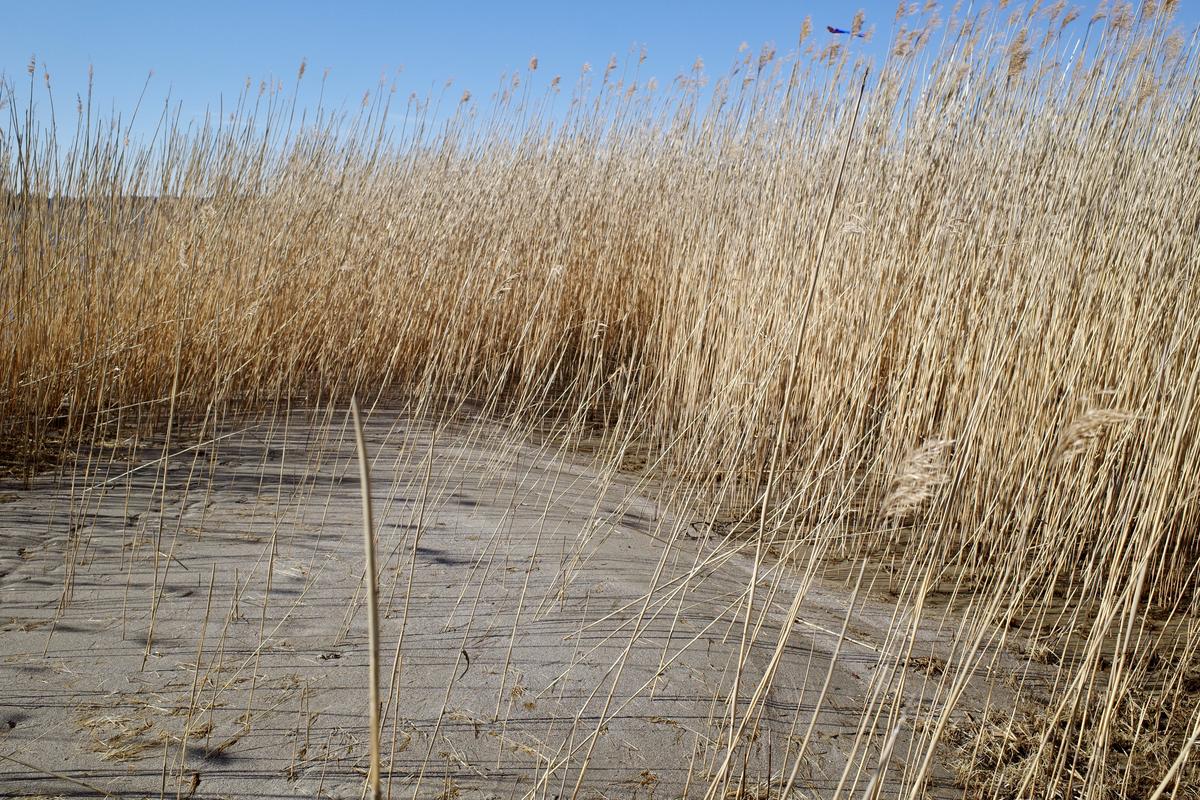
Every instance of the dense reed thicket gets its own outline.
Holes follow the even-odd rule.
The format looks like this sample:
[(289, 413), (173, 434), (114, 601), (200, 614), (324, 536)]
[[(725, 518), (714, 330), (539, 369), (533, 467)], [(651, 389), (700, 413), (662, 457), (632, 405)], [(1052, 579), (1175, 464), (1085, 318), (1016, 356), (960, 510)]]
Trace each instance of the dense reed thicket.
[[(947, 587), (968, 600), (972, 620), (1027, 628), (1050, 657), (1072, 661), (1015, 785), (1001, 768), (979, 781), (980, 793), (1100, 797), (1112, 790), (1112, 764), (1097, 755), (1132, 713), (1134, 742), (1165, 742), (1146, 768), (1151, 792), (1192, 736), (1196, 687), (1154, 695), (1172, 711), (1160, 732), (1131, 712), (1156, 647), (1182, 665), (1196, 664), (1200, 544), (1200, 71), (1195, 37), (1183, 40), (1171, 21), (1171, 3), (1081, 14), (1053, 5), (961, 12), (903, 11), (888, 32), (888, 56), (881, 64), (858, 59), (845, 41), (810, 34), (806, 22), (795, 53), (745, 50), (725, 76), (706, 86), (702, 66), (661, 86), (641, 75), (638, 60), (582, 72), (577, 81), (549, 78), (533, 62), (490, 101), (410, 98), (405, 104), (381, 89), (350, 114), (297, 108), (290, 87), (249, 87), (232, 113), (185, 128), (169, 113), (153, 142), (130, 141), (84, 102), (53, 127), (5, 88), (8, 119), (0, 139), (0, 412), (7, 460), (21, 469), (100, 426), (281, 399), (348, 398), (351, 389), (391, 403), (465, 397), (522, 420), (552, 414), (646, 453), (660, 478), (685, 484), (707, 499), (707, 512), (775, 546), (818, 537), (839, 553), (905, 565), (900, 595)], [(1066, 723), (1101, 732), (1077, 744), (1084, 755), (1044, 757)], [(31, 63), (30, 94), (50, 102)]]

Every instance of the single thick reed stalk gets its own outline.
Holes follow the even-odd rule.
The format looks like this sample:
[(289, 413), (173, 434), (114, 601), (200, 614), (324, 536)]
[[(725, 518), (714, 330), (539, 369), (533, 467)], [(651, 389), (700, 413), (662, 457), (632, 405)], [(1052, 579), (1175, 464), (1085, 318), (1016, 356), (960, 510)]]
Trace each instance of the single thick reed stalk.
[(365, 572), (368, 620), (369, 676), (368, 698), (369, 706), (369, 749), (370, 765), (368, 777), (368, 784), (372, 800), (381, 800), (380, 761), (379, 641), (379, 616), (374, 531), (370, 485), (369, 463), (357, 396), (355, 392), (349, 401), (355, 432), (355, 439), (358, 458), (363, 519), (362, 523), (365, 561)]

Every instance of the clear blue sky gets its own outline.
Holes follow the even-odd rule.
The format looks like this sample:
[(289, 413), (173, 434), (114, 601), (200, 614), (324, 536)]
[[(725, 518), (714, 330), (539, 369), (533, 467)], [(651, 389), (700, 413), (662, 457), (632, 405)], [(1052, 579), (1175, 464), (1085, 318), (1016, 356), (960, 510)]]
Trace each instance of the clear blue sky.
[[(593, 0), (589, 2), (317, 2), (313, 0), (228, 2), (33, 0), (0, 0), (0, 72), (20, 87), (27, 82), (26, 67), (32, 54), (50, 71), (59, 116), (71, 118), (76, 94), (85, 91), (89, 63), (95, 67), (95, 99), (99, 108), (131, 111), (152, 69), (146, 105), (152, 118), (168, 92), (184, 105), (185, 118), (199, 116), (221, 96), (236, 97), (248, 76), (255, 82), (272, 76), (290, 86), (302, 57), (308, 60), (307, 90), (315, 92), (324, 69), (330, 69), (326, 97), (335, 103), (353, 102), (378, 84), (381, 75), (394, 79), (403, 98), (413, 91), (423, 94), (453, 77), (455, 99), (465, 88), (481, 99), (490, 95), (504, 71), (524, 68), (532, 55), (540, 58), (539, 81), (560, 73), (568, 83), (586, 61), (601, 70), (613, 54), (623, 58), (635, 45), (648, 48), (644, 76), (655, 75), (664, 83), (702, 57), (710, 74), (723, 74), (743, 41), (755, 48), (772, 41), (782, 53), (793, 48), (803, 17), (811, 14), (818, 42), (829, 38), (824, 25), (848, 26), (855, 10), (861, 7), (876, 30), (875, 43), (854, 45), (877, 55), (885, 45), (895, 12), (897, 0), (667, 0)], [(1180, 22), (1193, 24), (1200, 15), (1200, 0), (1183, 0)], [(1089, 9), (1093, 0), (1077, 0)]]
[(302, 57), (308, 59), (307, 89), (314, 92), (328, 67), (327, 99), (355, 102), (384, 75), (396, 81), (400, 95), (423, 94), (453, 78), (455, 100), (465, 88), (483, 100), (495, 90), (502, 72), (525, 67), (533, 55), (539, 58), (539, 82), (561, 73), (568, 86), (586, 61), (600, 71), (612, 56), (625, 57), (634, 46), (647, 48), (643, 77), (656, 76), (664, 84), (702, 57), (710, 74), (724, 73), (743, 41), (755, 48), (772, 41), (782, 53), (793, 48), (804, 16), (810, 15), (821, 38), (826, 24), (848, 26), (855, 10), (862, 6), (885, 39), (895, 11), (895, 0), (862, 0), (849, 4), (832, 0), (641, 0), (498, 2), (253, 2), (178, 2), (47, 0), (0, 0), (0, 70), (24, 92), (28, 59), (36, 53), (40, 83), (43, 62), (50, 73), (58, 113), (73, 112), (75, 95), (85, 91), (89, 63), (95, 67), (95, 98), (100, 109), (132, 110), (152, 69), (146, 104), (152, 117), (169, 90), (189, 116), (198, 116), (223, 93), (227, 101), (241, 90), (248, 75), (255, 83), (272, 76), (290, 86)]

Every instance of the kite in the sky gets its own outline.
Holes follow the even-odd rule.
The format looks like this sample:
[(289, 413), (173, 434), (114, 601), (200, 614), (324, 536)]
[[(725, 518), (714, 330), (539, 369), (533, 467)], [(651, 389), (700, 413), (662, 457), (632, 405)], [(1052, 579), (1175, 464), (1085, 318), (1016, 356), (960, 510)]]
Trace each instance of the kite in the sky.
[(827, 26), (827, 31), (833, 34), (837, 34), (855, 36), (861, 38), (865, 38), (865, 34), (861, 33), (854, 33), (848, 30), (838, 28), (831, 26)]

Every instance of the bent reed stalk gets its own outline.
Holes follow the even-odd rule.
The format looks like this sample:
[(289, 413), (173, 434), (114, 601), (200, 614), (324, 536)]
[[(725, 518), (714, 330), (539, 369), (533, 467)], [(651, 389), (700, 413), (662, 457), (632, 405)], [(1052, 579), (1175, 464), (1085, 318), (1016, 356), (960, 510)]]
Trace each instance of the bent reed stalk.
[(353, 423), (358, 460), (363, 519), (362, 524), (364, 543), (364, 563), (368, 619), (368, 671), (369, 769), (367, 783), (373, 800), (381, 800), (380, 765), (379, 637), (379, 620), (377, 574), (369, 463), (357, 395), (351, 393), (350, 408)]

